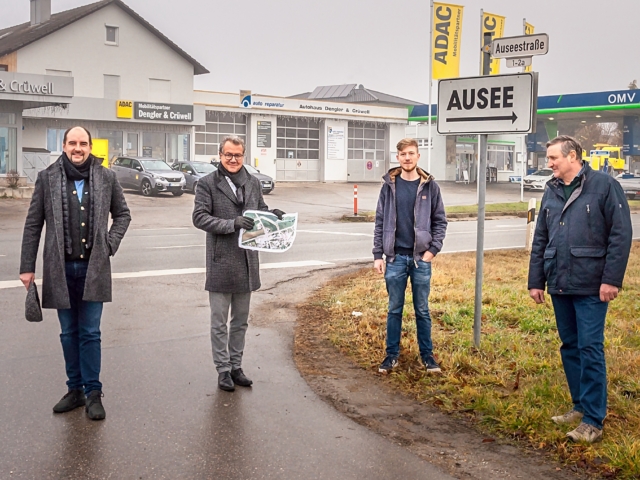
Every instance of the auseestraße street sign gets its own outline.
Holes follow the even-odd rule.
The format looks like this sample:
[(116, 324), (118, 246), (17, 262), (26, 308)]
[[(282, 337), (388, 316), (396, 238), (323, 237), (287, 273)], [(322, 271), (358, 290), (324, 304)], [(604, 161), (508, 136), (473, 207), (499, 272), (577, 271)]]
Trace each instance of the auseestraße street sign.
[(544, 33), (537, 34), (498, 38), (493, 40), (491, 44), (491, 56), (494, 58), (506, 58), (543, 55), (548, 54), (549, 44), (549, 39), (548, 35)]
[(536, 110), (537, 88), (537, 74), (532, 72), (507, 75), (472, 77), (441, 80), (438, 85), (437, 131), (441, 134), (531, 133), (535, 125), (534, 118)]

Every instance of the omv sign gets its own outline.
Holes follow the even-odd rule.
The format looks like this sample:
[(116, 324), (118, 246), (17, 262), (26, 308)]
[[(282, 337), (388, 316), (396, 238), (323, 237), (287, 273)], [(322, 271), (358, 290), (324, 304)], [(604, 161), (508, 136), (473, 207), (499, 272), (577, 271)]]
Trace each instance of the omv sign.
[(615, 93), (611, 93), (608, 97), (608, 104), (619, 104), (632, 103), (636, 103), (636, 92)]

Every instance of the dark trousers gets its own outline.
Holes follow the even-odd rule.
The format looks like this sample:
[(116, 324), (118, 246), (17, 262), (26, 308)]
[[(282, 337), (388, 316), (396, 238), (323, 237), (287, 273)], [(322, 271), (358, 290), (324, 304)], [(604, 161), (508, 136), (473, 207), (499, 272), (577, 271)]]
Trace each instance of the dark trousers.
[(84, 289), (88, 262), (82, 261), (73, 261), (65, 263), (65, 270), (71, 308), (57, 310), (61, 328), (60, 337), (64, 356), (68, 380), (67, 385), (69, 390), (84, 389), (85, 395), (94, 390), (102, 390), (102, 385), (99, 379), (101, 366), (101, 340), (100, 323), (103, 306), (103, 302), (88, 302), (82, 300)]
[(584, 413), (583, 421), (602, 430), (607, 408), (607, 385), (604, 346), (604, 329), (608, 303), (602, 302), (598, 295), (551, 295), (559, 334), (562, 344), (560, 350), (564, 369), (575, 410)]
[(416, 263), (412, 256), (402, 255), (396, 255), (393, 262), (386, 261), (385, 281), (389, 299), (389, 303), (387, 319), (387, 331), (386, 352), (388, 356), (398, 357), (400, 352), (400, 345), (402, 326), (402, 320), (407, 283), (411, 279), (413, 302), (415, 314), (418, 343), (421, 357), (426, 358), (432, 354), (433, 348), (431, 334), (431, 319), (429, 310), (428, 299), (430, 293), (431, 263), (420, 260)]

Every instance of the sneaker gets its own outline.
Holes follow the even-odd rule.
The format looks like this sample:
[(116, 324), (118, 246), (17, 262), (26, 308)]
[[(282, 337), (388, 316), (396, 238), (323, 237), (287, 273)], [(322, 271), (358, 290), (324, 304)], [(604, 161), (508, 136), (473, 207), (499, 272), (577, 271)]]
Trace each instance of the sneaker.
[(398, 358), (396, 357), (391, 356), (387, 356), (379, 367), (379, 373), (387, 374), (391, 372), (398, 364)]
[(567, 433), (567, 437), (569, 437), (572, 441), (577, 442), (581, 442), (592, 443), (597, 442), (602, 440), (603, 435), (603, 431), (592, 425), (583, 422), (575, 429)]
[(220, 372), (218, 378), (218, 387), (222, 390), (231, 392), (235, 390), (235, 386), (229, 371)]
[(242, 369), (238, 368), (239, 369), (232, 369), (230, 374), (234, 384), (240, 386), (246, 387), (250, 387), (253, 382), (249, 378), (245, 376)]
[(422, 358), (422, 362), (424, 366), (426, 369), (427, 373), (440, 373), (441, 369), (439, 365), (436, 361), (433, 355), (430, 355), (425, 358)]
[(559, 425), (576, 423), (583, 419), (583, 413), (576, 410), (572, 410), (562, 415), (556, 416), (551, 417), (553, 422)]
[(106, 413), (102, 404), (101, 398), (104, 396), (102, 392), (103, 391), (95, 390), (89, 393), (86, 400), (86, 405), (85, 409), (88, 417), (92, 420), (102, 420), (106, 418)]
[(62, 398), (53, 408), (53, 413), (63, 413), (71, 411), (79, 407), (84, 406), (86, 401), (84, 392), (80, 388), (75, 390), (71, 390), (66, 394)]

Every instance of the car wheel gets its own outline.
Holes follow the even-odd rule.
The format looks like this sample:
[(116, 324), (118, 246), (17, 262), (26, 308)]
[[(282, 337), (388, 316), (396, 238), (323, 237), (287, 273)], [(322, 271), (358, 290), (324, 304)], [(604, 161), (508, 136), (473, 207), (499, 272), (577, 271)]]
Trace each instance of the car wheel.
[(172, 192), (173, 196), (177, 196), (175, 197), (181, 196), (183, 195), (183, 191), (176, 191)]
[(193, 186), (192, 193), (195, 195), (197, 191), (198, 183), (199, 182), (195, 182)]
[(272, 190), (270, 190), (262, 192), (266, 195), (269, 195), (270, 194)]
[(153, 190), (151, 185), (149, 181), (147, 180), (143, 180), (140, 190), (143, 196), (150, 196), (153, 194)]

